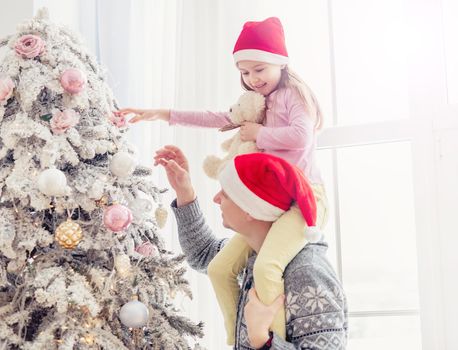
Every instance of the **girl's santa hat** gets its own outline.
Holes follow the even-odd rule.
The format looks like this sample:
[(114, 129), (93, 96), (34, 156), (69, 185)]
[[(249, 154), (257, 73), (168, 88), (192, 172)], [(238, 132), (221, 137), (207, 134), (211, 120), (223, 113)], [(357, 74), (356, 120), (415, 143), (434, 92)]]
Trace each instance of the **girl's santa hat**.
[(233, 52), (234, 60), (236, 64), (240, 61), (247, 60), (252, 61), (256, 61), (280, 65), (288, 63), (288, 54), (286, 48), (283, 28), (279, 19), (275, 17), (271, 17), (259, 22), (251, 21), (245, 23), (235, 45)]
[(264, 153), (251, 153), (237, 156), (224, 167), (219, 174), (219, 178), (222, 188), (231, 200), (255, 219), (266, 221), (275, 221), (296, 202), (307, 224), (305, 231), (306, 238), (311, 242), (315, 242), (321, 239), (321, 234), (316, 225), (316, 203), (312, 188), (301, 170), (288, 162), (278, 157)]

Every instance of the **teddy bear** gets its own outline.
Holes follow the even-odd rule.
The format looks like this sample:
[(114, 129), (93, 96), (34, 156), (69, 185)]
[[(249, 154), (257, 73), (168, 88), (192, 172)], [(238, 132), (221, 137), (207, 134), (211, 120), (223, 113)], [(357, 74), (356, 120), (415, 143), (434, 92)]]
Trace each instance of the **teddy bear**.
[[(225, 131), (240, 127), (243, 121), (258, 123), (262, 123), (265, 117), (265, 97), (262, 95), (253, 91), (247, 91), (239, 97), (238, 101), (230, 109), (229, 114), (230, 124), (220, 129), (220, 131)], [(223, 159), (214, 155), (207, 156), (204, 161), (203, 167), (205, 174), (211, 178), (216, 179), (220, 171), (226, 163), (229, 160), (240, 154), (260, 152), (256, 146), (256, 142), (252, 141), (242, 142), (240, 136), (240, 130), (235, 135), (221, 144), (221, 148), (228, 153)]]

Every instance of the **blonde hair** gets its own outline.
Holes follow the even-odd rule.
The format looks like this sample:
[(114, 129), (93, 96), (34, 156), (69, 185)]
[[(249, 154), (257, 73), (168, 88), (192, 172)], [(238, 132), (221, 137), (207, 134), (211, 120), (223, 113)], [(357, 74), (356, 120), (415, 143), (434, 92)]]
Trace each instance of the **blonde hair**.
[[(286, 65), (281, 72), (281, 77), (277, 89), (284, 88), (292, 88), (296, 90), (305, 106), (310, 113), (310, 116), (315, 117), (315, 129), (318, 130), (322, 129), (323, 125), (323, 116), (321, 108), (316, 97), (312, 91), (304, 81), (300, 78), (298, 74), (294, 72)], [(241, 77), (241, 81), (242, 87), (246, 90), (253, 90), (244, 82), (242, 74)]]

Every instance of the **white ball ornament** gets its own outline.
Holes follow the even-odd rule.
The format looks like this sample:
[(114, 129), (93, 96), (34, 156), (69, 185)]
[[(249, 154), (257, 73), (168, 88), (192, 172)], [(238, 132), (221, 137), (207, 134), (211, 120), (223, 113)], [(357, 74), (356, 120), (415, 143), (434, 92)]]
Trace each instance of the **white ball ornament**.
[(323, 235), (319, 228), (315, 226), (309, 226), (311, 227), (306, 227), (305, 232), (305, 236), (307, 240), (311, 243), (316, 243), (322, 240), (323, 236)]
[(149, 317), (149, 311), (145, 304), (137, 300), (134, 300), (127, 303), (121, 307), (119, 315), (121, 322), (126, 326), (132, 328), (140, 328), (146, 325)]
[(115, 154), (112, 158), (110, 164), (110, 169), (113, 174), (121, 178), (125, 178), (131, 175), (134, 171), (137, 164), (136, 160), (133, 156), (126, 152), (121, 151)]
[(44, 194), (48, 196), (61, 196), (66, 194), (67, 182), (65, 174), (61, 171), (52, 167), (51, 169), (47, 169), (42, 172), (39, 176), (38, 181), (38, 187), (40, 191)]
[(136, 198), (129, 202), (129, 207), (131, 210), (133, 215), (136, 220), (142, 220), (148, 218), (151, 214), (153, 207), (152, 202), (149, 200), (145, 198)]

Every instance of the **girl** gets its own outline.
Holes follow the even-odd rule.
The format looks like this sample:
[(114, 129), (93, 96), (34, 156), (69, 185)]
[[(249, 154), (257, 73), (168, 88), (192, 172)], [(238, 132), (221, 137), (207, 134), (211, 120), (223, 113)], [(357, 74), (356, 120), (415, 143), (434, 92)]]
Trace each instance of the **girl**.
[[(242, 125), (240, 132), (242, 141), (255, 141), (260, 150), (283, 158), (299, 167), (305, 174), (312, 186), (317, 206), (316, 225), (323, 228), (327, 218), (327, 201), (321, 177), (315, 161), (316, 133), (322, 126), (322, 115), (319, 105), (312, 92), (300, 78), (289, 69), (283, 29), (279, 18), (272, 17), (260, 22), (246, 22), (235, 45), (233, 52), (235, 63), (241, 75), (241, 84), (247, 90), (253, 90), (266, 96), (266, 116), (263, 125), (247, 122)], [(308, 227), (298, 209), (294, 207), (279, 218), (273, 225), (256, 259), (254, 270), (254, 281), (258, 296), (264, 304), (269, 305), (284, 291), (282, 277), (285, 267), (308, 242), (317, 240), (321, 237), (315, 227)], [(235, 234), (214, 258), (208, 267), (208, 273), (224, 316), (228, 345), (234, 345), (235, 322), (239, 288), (237, 277), (246, 263), (251, 251), (245, 241), (239, 234)], [(172, 125), (183, 125), (219, 128), (229, 124), (228, 113), (178, 111), (161, 109), (152, 110), (122, 109), (118, 113), (121, 117), (132, 112), (136, 115), (129, 122), (134, 123), (144, 120), (166, 120)], [(280, 309), (271, 327), (272, 331), (285, 338), (285, 316), (284, 309)]]

